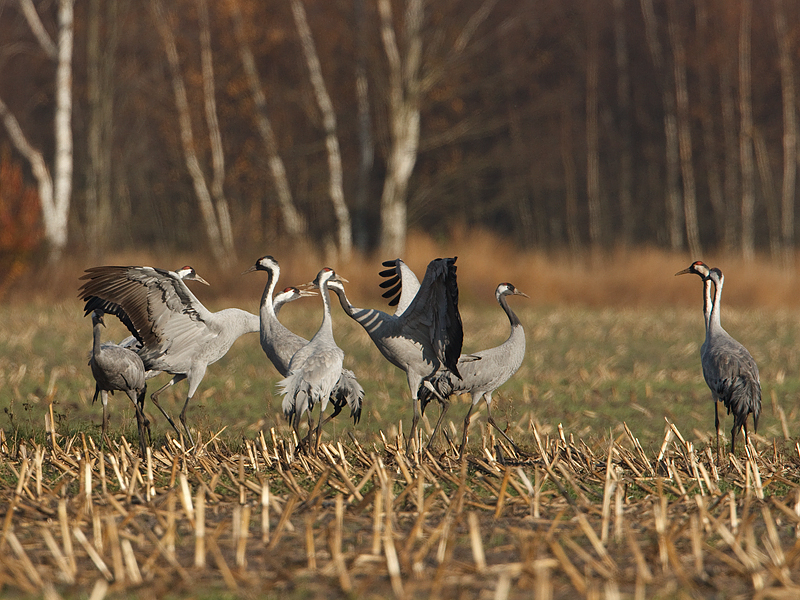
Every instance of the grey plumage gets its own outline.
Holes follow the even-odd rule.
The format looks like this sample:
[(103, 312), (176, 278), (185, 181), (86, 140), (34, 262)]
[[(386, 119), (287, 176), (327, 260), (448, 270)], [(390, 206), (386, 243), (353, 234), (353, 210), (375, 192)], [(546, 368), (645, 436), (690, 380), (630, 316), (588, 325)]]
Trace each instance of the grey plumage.
[(311, 412), (316, 404), (320, 405), (320, 424), (317, 429), (317, 443), (321, 433), (322, 417), (334, 389), (342, 373), (344, 353), (336, 344), (333, 335), (330, 301), (328, 282), (341, 280), (333, 270), (326, 267), (320, 271), (314, 283), (318, 287), (323, 303), (323, 318), (320, 327), (312, 339), (295, 353), (290, 362), (288, 375), (277, 385), (284, 395), (282, 406), (284, 413), (297, 433), (301, 416), (307, 411), (309, 415), (309, 439), (311, 432)]
[(434, 436), (449, 405), (446, 399), (453, 394), (469, 393), (471, 397), (470, 407), (465, 417), (462, 440), (459, 450), (459, 456), (464, 452), (472, 411), (483, 397), (486, 403), (489, 423), (493, 425), (510, 443), (514, 444), (496, 424), (491, 414), (492, 393), (518, 371), (524, 358), (526, 345), (524, 329), (519, 319), (508, 305), (506, 297), (510, 295), (529, 297), (510, 283), (501, 283), (496, 288), (495, 297), (510, 321), (511, 330), (508, 338), (499, 346), (459, 357), (458, 368), (461, 378), (456, 377), (452, 372), (444, 371), (423, 382), (419, 392), (422, 412), (431, 400), (438, 399), (443, 403), (442, 413), (434, 430)]
[[(310, 342), (286, 328), (277, 318), (282, 303), (278, 302), (280, 294), (273, 299), (273, 294), (280, 276), (280, 268), (276, 259), (268, 255), (258, 259), (253, 267), (244, 272), (265, 271), (268, 278), (262, 297), (259, 311), (260, 325), (260, 340), (263, 351), (283, 378), (288, 375), (290, 362), (297, 351)], [(339, 379), (334, 387), (331, 403), (335, 411), (322, 422), (322, 426), (341, 412), (345, 406), (349, 406), (351, 417), (356, 425), (360, 421), (364, 392), (353, 371), (343, 368)], [(293, 289), (301, 296), (316, 295), (315, 291)], [(292, 296), (291, 300), (298, 299)]]
[(144, 457), (146, 450), (145, 430), (147, 426), (143, 413), (146, 390), (145, 368), (142, 360), (136, 352), (112, 343), (101, 343), (101, 329), (104, 325), (103, 312), (95, 309), (92, 313), (93, 337), (93, 345), (89, 363), (96, 385), (93, 401), (100, 395), (103, 409), (102, 434), (104, 439), (107, 426), (107, 409), (108, 393), (119, 391), (125, 392), (134, 404), (139, 432), (140, 446)]
[(380, 285), (391, 288), (383, 296), (392, 298), (389, 304), (398, 306), (392, 315), (376, 309), (355, 308), (348, 299), (342, 285), (332, 281), (329, 287), (339, 298), (343, 310), (363, 327), (379, 350), (388, 361), (405, 372), (412, 397), (414, 414), (408, 439), (410, 443), (414, 437), (420, 413), (418, 391), (422, 381), (443, 369), (451, 370), (458, 377), (458, 359), (461, 351), (463, 336), (461, 318), (458, 309), (458, 293), (455, 258), (431, 260), (421, 284), (411, 270), (399, 259), (382, 263), (388, 268), (380, 273), (389, 279)]
[[(158, 396), (168, 387), (187, 378), (189, 389), (180, 417), (183, 428), (190, 442), (194, 443), (185, 420), (188, 405), (205, 374), (208, 365), (222, 358), (241, 335), (259, 331), (259, 317), (234, 307), (213, 313), (203, 306), (176, 272), (144, 266), (101, 266), (88, 269), (82, 279), (86, 280), (79, 291), (87, 312), (98, 308), (119, 318), (142, 345), (138, 353), (148, 371), (164, 371), (174, 375), (169, 382), (152, 394), (151, 398), (178, 433), (176, 425), (158, 403)], [(193, 279), (204, 281), (194, 273)]]
[[(719, 439), (719, 427), (718, 402), (722, 402), (730, 415), (732, 412), (735, 420), (731, 430), (731, 454), (735, 448), (735, 437), (738, 429), (743, 428), (746, 436), (747, 432), (746, 420), (749, 414), (753, 415), (754, 432), (756, 431), (761, 410), (761, 393), (760, 380), (757, 366), (753, 358), (743, 345), (731, 337), (722, 327), (720, 321), (720, 307), (724, 276), (719, 268), (710, 268), (699, 260), (688, 268), (675, 274), (694, 273), (701, 277), (704, 283), (704, 317), (706, 329), (706, 336), (701, 348), (701, 361), (704, 378), (711, 391), (715, 409), (715, 425), (718, 453), (720, 448)], [(714, 292), (712, 300), (712, 284)]]

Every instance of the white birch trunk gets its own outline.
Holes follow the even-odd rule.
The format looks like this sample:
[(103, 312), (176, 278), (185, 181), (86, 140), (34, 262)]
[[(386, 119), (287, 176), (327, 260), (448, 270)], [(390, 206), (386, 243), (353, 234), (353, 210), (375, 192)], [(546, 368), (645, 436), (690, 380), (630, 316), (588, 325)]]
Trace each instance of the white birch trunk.
[(181, 71), (175, 40), (160, 0), (150, 0), (155, 23), (163, 42), (170, 70), (176, 107), (178, 111), (180, 134), (186, 165), (192, 180), (201, 215), (215, 260), (221, 265), (225, 265), (229, 258), (223, 247), (219, 226), (210, 193), (196, 153), (186, 90)]
[(197, 0), (200, 25), (201, 55), (205, 111), (209, 134), (212, 162), (212, 179), (210, 189), (215, 206), (219, 226), (222, 245), (228, 255), (229, 264), (236, 260), (236, 253), (233, 235), (229, 204), (224, 192), (225, 167), (224, 152), (217, 113), (215, 94), (215, 82), (207, 0)]
[(332, 102), (325, 86), (320, 63), (306, 15), (305, 9), (301, 0), (291, 0), (292, 9), (301, 44), (309, 71), (309, 76), (315, 96), (323, 118), (323, 125), (325, 132), (329, 171), (329, 195), (332, 202), (338, 225), (338, 247), (342, 260), (349, 260), (352, 254), (353, 235), (350, 213), (344, 198), (342, 164), (339, 143), (336, 131), (336, 117)]

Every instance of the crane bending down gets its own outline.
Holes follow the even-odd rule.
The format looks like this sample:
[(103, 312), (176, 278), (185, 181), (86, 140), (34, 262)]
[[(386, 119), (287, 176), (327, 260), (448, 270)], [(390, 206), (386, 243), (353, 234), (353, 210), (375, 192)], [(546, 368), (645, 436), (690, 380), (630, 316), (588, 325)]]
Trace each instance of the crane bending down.
[(430, 401), (436, 398), (442, 402), (442, 411), (431, 439), (440, 425), (449, 404), (446, 399), (452, 394), (469, 393), (471, 397), (470, 407), (465, 417), (461, 444), (459, 448), (459, 458), (463, 455), (472, 412), (482, 397), (486, 403), (489, 422), (516, 448), (516, 444), (507, 435), (495, 422), (491, 414), (492, 393), (518, 371), (524, 358), (526, 345), (524, 329), (519, 319), (508, 305), (506, 297), (512, 295), (529, 297), (510, 283), (501, 283), (496, 288), (495, 297), (510, 321), (511, 329), (509, 337), (499, 346), (460, 357), (458, 364), (461, 379), (456, 378), (452, 372), (444, 371), (423, 382), (419, 392), (422, 412)]
[[(730, 415), (732, 412), (735, 420), (731, 430), (731, 453), (734, 453), (736, 431), (743, 428), (746, 445), (748, 432), (746, 422), (749, 414), (753, 414), (753, 427), (756, 432), (761, 410), (761, 389), (757, 364), (744, 346), (729, 335), (722, 327), (720, 321), (720, 307), (724, 276), (718, 268), (709, 268), (698, 260), (685, 270), (675, 274), (694, 273), (702, 277), (704, 282), (704, 315), (706, 319), (706, 337), (701, 349), (701, 361), (705, 380), (712, 393), (715, 409), (715, 425), (718, 453), (720, 448), (719, 441), (719, 429), (718, 402), (722, 402)], [(711, 288), (712, 282), (715, 288), (712, 301)]]
[(285, 415), (291, 422), (296, 434), (298, 434), (299, 420), (304, 412), (309, 412), (309, 440), (312, 431), (311, 412), (316, 404), (320, 403), (320, 413), (316, 444), (318, 445), (321, 432), (322, 418), (334, 388), (341, 377), (344, 352), (336, 345), (333, 335), (330, 300), (328, 285), (330, 281), (344, 282), (332, 269), (326, 267), (319, 272), (313, 284), (318, 287), (324, 308), (322, 323), (313, 338), (296, 352), (290, 361), (288, 374), (278, 385), (284, 396), (282, 406)]
[[(244, 273), (264, 270), (267, 274), (267, 281), (260, 304), (260, 341), (263, 350), (281, 376), (286, 377), (289, 373), (289, 364), (296, 352), (309, 343), (306, 339), (289, 330), (277, 319), (280, 308), (279, 299), (283, 293), (272, 299), (280, 274), (279, 264), (271, 255), (259, 258), (254, 265)], [(335, 411), (321, 423), (321, 427), (341, 412), (345, 406), (349, 406), (354, 425), (360, 421), (364, 391), (351, 370), (342, 368), (341, 375), (335, 385), (330, 400)], [(287, 287), (284, 293), (289, 289), (296, 290), (286, 301), (291, 301), (302, 296), (316, 295), (317, 291), (309, 290)]]
[[(241, 335), (259, 331), (259, 316), (237, 308), (230, 308), (215, 312), (209, 311), (194, 295), (176, 272), (144, 266), (101, 266), (88, 269), (82, 279), (86, 280), (80, 290), (80, 297), (84, 300), (86, 313), (98, 308), (119, 318), (142, 345), (138, 353), (148, 371), (164, 371), (174, 375), (171, 380), (152, 394), (151, 398), (176, 431), (180, 434), (174, 422), (159, 404), (158, 397), (168, 387), (188, 378), (189, 391), (179, 418), (190, 443), (195, 444), (186, 423), (187, 408), (205, 374), (208, 365), (222, 358)], [(205, 280), (194, 274), (183, 279)]]
[(93, 310), (92, 314), (93, 336), (93, 345), (89, 363), (96, 385), (93, 401), (100, 395), (103, 407), (102, 438), (104, 440), (108, 421), (107, 410), (108, 392), (124, 391), (134, 404), (136, 414), (140, 446), (144, 458), (147, 444), (145, 434), (149, 439), (149, 431), (143, 414), (144, 402), (146, 391), (145, 368), (142, 360), (136, 352), (112, 343), (101, 343), (101, 327), (105, 326), (102, 310)]
[(391, 298), (389, 305), (397, 307), (393, 315), (374, 309), (355, 308), (348, 299), (343, 286), (336, 282), (330, 282), (329, 289), (338, 295), (343, 310), (363, 327), (378, 349), (388, 361), (405, 372), (413, 403), (413, 418), (408, 440), (408, 449), (414, 437), (420, 414), (418, 391), (423, 380), (446, 368), (459, 378), (458, 362), (463, 340), (462, 322), (458, 308), (458, 293), (455, 258), (444, 258), (431, 261), (421, 284), (404, 262), (399, 259), (382, 263), (388, 268), (380, 273), (387, 278), (380, 287), (391, 288), (382, 295)]

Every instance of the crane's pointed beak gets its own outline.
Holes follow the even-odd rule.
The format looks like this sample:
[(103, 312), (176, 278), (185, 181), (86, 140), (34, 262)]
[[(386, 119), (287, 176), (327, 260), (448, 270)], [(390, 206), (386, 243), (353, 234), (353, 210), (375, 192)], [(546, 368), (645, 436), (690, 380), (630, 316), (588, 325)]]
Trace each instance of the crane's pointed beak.
[(525, 293), (515, 289), (513, 295), (518, 295), (522, 296), (526, 298), (531, 298)]
[(244, 275), (253, 272), (257, 270), (257, 266), (255, 264), (248, 269), (242, 272), (241, 275)]
[(206, 285), (209, 286), (211, 285), (199, 275), (195, 273), (186, 279), (190, 279)]
[(692, 268), (690, 267), (675, 273), (675, 277), (676, 276), (684, 274), (690, 274), (694, 272), (690, 269)]
[(335, 279), (337, 281), (343, 283), (349, 283), (349, 280), (340, 275), (336, 274)]
[(317, 290), (303, 288), (300, 286), (297, 287), (300, 296), (303, 297), (308, 297), (317, 296), (318, 294)]

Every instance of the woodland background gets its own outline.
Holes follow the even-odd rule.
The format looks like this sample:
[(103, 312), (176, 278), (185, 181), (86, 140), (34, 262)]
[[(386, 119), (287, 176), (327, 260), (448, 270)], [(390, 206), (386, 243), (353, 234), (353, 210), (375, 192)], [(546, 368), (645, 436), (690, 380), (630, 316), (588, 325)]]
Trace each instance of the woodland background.
[(402, 256), (408, 230), (445, 241), (457, 231), (487, 230), (518, 249), (579, 254), (587, 250), (647, 247), (699, 257), (709, 250), (751, 260), (760, 251), (789, 266), (796, 250), (797, 97), (795, 83), (800, 62), (800, 4), (783, 0), (469, 0), (218, 0), (0, 0), (0, 282), (5, 287), (28, 268), (73, 251), (92, 260), (128, 249), (205, 254), (223, 268), (254, 249), (299, 244), (345, 260), (354, 253)]

